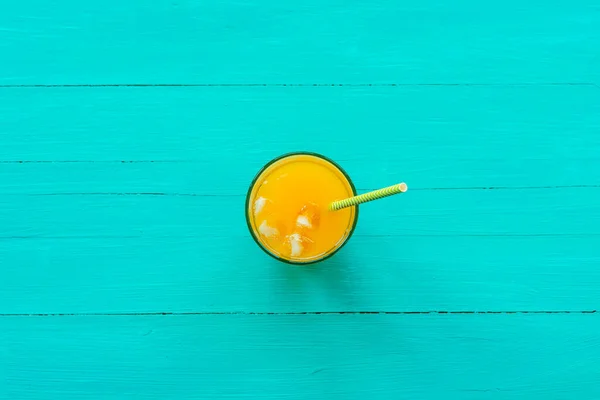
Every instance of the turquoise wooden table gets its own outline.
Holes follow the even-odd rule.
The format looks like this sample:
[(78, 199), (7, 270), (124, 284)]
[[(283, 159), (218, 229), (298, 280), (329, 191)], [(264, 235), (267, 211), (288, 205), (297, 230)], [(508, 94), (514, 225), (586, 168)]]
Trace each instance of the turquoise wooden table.
[[(0, 21), (0, 399), (370, 399), (600, 399), (600, 182), (600, 8), (596, 0), (486, 2), (315, 0), (296, 3), (269, 1), (115, 0), (64, 1), (24, 0), (2, 4)], [(349, 173), (361, 192), (404, 181), (411, 187), (407, 194), (364, 205), (354, 238), (334, 259), (309, 267), (295, 267), (271, 261), (250, 239), (244, 219), (244, 195), (253, 176), (266, 161), (287, 151), (316, 151), (337, 160)]]

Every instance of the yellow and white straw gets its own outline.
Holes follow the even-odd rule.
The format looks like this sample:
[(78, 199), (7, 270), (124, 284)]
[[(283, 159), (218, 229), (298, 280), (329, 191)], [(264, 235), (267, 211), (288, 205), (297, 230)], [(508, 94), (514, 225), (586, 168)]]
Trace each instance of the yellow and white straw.
[(335, 211), (360, 204), (400, 193), (405, 193), (408, 189), (406, 183), (402, 183), (384, 188), (349, 198), (342, 200), (335, 201), (330, 204), (329, 208), (331, 211)]

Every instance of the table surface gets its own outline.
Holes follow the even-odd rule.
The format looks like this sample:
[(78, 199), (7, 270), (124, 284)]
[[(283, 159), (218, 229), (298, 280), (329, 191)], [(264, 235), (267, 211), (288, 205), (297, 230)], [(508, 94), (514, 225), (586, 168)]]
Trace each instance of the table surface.
[[(65, 1), (23, 0), (3, 5), (0, 18), (0, 399), (98, 399), (121, 398), (182, 399), (600, 399), (600, 141), (600, 7), (597, 0), (549, 1), (482, 1), (310, 0), (294, 3), (271, 1), (113, 0)], [(360, 192), (406, 181), (409, 193), (364, 205), (354, 238), (334, 259), (309, 267), (295, 267), (271, 261), (250, 239), (244, 219), (243, 201), (250, 180), (265, 162), (284, 152), (311, 150), (335, 159), (349, 172)]]

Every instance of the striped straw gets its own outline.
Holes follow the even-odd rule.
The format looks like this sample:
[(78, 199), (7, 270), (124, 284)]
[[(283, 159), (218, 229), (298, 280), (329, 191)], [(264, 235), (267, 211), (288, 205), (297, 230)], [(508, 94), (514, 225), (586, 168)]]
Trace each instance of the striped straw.
[(384, 188), (349, 198), (343, 200), (335, 201), (330, 204), (329, 209), (332, 211), (336, 211), (345, 208), (357, 205), (363, 203), (375, 200), (381, 198), (393, 195), (406, 192), (408, 188), (405, 183), (402, 183)]

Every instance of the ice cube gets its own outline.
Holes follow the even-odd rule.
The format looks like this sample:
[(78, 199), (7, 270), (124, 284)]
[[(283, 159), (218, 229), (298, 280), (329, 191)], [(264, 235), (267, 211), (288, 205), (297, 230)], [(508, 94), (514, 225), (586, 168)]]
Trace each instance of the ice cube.
[(312, 226), (311, 222), (307, 216), (303, 215), (299, 215), (296, 222), (297, 226), (301, 227), (302, 228), (312, 228)]
[(303, 242), (301, 235), (297, 233), (295, 233), (291, 235), (290, 234), (289, 239), (291, 247), (291, 256), (294, 257), (299, 257), (302, 253), (304, 249)]
[(272, 227), (268, 225), (266, 220), (264, 220), (260, 225), (258, 229), (259, 233), (268, 238), (273, 237), (279, 235), (279, 230), (276, 228)]
[(263, 197), (259, 197), (254, 203), (254, 215), (257, 216), (263, 209), (267, 202), (267, 199)]
[(292, 257), (299, 257), (310, 247), (313, 242), (310, 238), (298, 232), (295, 232), (290, 235), (286, 236), (286, 245), (289, 252)]
[(313, 203), (310, 203), (304, 206), (303, 206), (298, 215), (296, 221), (296, 225), (301, 228), (306, 228), (310, 229), (317, 228), (319, 224), (320, 218), (320, 214), (319, 209), (317, 205)]

